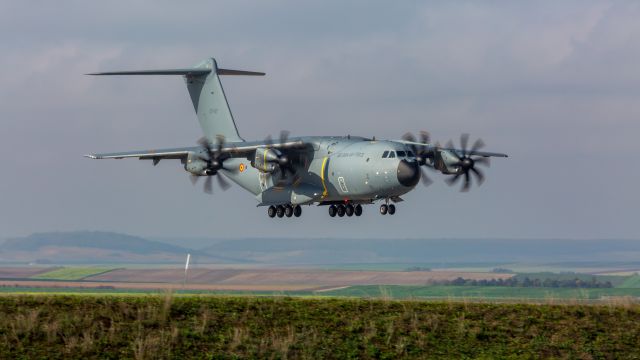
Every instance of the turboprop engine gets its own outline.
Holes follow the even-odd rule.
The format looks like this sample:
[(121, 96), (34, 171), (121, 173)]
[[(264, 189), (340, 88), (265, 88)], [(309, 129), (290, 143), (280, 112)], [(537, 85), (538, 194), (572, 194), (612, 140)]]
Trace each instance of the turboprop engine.
[(458, 172), (460, 159), (456, 155), (450, 151), (446, 150), (434, 150), (433, 153), (433, 167), (439, 171), (444, 174), (454, 174)]
[(288, 162), (287, 158), (279, 150), (272, 148), (268, 148), (262, 147), (256, 149), (254, 161), (252, 163), (253, 167), (264, 173), (272, 173), (276, 171), (280, 165), (284, 165)]
[(185, 170), (190, 173), (197, 176), (211, 175), (207, 172), (210, 172), (207, 161), (204, 160), (193, 152), (188, 155), (186, 162), (184, 166)]

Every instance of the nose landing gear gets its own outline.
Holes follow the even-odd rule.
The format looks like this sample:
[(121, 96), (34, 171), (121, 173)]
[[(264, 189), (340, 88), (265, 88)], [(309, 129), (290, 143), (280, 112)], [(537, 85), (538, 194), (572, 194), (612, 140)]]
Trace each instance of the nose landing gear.
[(380, 214), (383, 215), (389, 214), (390, 215), (394, 215), (396, 211), (395, 205), (393, 204), (382, 204), (380, 207)]

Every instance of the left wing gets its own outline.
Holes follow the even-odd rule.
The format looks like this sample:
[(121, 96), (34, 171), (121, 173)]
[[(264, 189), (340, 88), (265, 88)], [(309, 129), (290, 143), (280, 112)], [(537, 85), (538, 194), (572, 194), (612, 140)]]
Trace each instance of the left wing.
[(153, 160), (155, 166), (161, 159), (176, 159), (185, 160), (188, 156), (190, 152), (198, 151), (198, 148), (190, 147), (192, 148), (179, 148), (171, 149), (149, 150), (135, 151), (123, 152), (105, 153), (89, 154), (84, 156), (93, 159), (113, 159), (134, 158), (138, 158), (141, 160)]
[[(93, 159), (111, 159), (138, 158), (141, 160), (153, 160), (156, 165), (161, 159), (177, 159), (184, 160), (192, 153), (202, 151), (203, 147), (187, 147), (185, 148), (178, 148), (151, 150), (105, 153), (94, 153), (85, 155), (85, 157)], [(276, 143), (266, 143), (262, 141), (254, 142), (246, 142), (226, 143), (219, 149), (216, 148), (215, 144), (211, 146), (221, 152), (241, 156), (249, 155), (258, 148), (262, 147), (266, 147), (282, 149), (295, 148), (302, 148), (306, 146), (306, 143), (300, 140), (292, 140)]]

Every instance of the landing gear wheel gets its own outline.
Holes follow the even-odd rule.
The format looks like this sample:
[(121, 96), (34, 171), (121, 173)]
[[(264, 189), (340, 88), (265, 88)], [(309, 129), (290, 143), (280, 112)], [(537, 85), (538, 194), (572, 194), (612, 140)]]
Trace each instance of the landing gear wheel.
[(338, 205), (337, 208), (337, 213), (339, 217), (343, 217), (344, 216), (346, 211), (344, 205)]
[(380, 214), (382, 215), (386, 215), (388, 211), (388, 206), (386, 204), (382, 204), (380, 207)]
[(331, 217), (335, 217), (337, 213), (337, 209), (335, 205), (330, 205), (328, 210)]
[(293, 214), (293, 207), (290, 205), (286, 205), (284, 209), (286, 217), (291, 217)]
[(300, 205), (296, 205), (293, 209), (293, 213), (295, 217), (300, 217), (302, 212), (301, 206)]
[(276, 211), (277, 217), (282, 218), (285, 214), (285, 209), (282, 205), (278, 205), (276, 209)]
[(348, 203), (345, 207), (345, 212), (348, 217), (349, 217), (353, 216), (354, 212), (354, 208), (353, 205), (349, 204)]
[(394, 215), (396, 210), (395, 205), (391, 204), (389, 205), (388, 206), (388, 214), (390, 215)]
[(362, 211), (363, 211), (362, 207), (359, 203), (358, 206), (357, 204), (354, 210), (355, 215), (359, 217), (360, 216), (362, 215)]
[(276, 213), (277, 211), (275, 206), (269, 206), (268, 210), (267, 211), (268, 215), (270, 218), (274, 218), (276, 215)]

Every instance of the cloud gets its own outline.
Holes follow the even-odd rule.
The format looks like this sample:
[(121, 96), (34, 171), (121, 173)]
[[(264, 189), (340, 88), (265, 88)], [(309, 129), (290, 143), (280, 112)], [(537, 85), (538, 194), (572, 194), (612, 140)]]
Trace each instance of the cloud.
[[(0, 191), (0, 227), (10, 236), (38, 231), (90, 228), (131, 232), (144, 235), (173, 234), (233, 236), (260, 236), (264, 230), (274, 237), (325, 233), (329, 236), (359, 236), (366, 227), (368, 236), (397, 236), (396, 228), (406, 229), (404, 236), (563, 237), (639, 237), (634, 220), (636, 184), (640, 174), (628, 161), (638, 149), (640, 71), (640, 5), (632, 1), (572, 1), (557, 3), (400, 2), (371, 1), (306, 3), (290, 1), (190, 2), (187, 11), (183, 3), (145, 1), (96, 3), (61, 1), (53, 3), (0, 2), (0, 115), (0, 157), (4, 168)], [(223, 82), (243, 137), (258, 140), (287, 128), (294, 135), (357, 135), (399, 138), (404, 132), (426, 129), (443, 142), (466, 131), (485, 139), (490, 148), (513, 155), (507, 160), (495, 161), (483, 187), (463, 196), (439, 183), (408, 195), (393, 223), (383, 224), (370, 208), (358, 226), (348, 222), (332, 223), (333, 230), (327, 230), (324, 210), (309, 210), (304, 219), (283, 227), (266, 218), (251, 196), (235, 188), (210, 200), (192, 188), (178, 163), (164, 162), (154, 169), (148, 163), (132, 161), (94, 162), (79, 157), (86, 152), (193, 145), (200, 132), (182, 80), (174, 77), (96, 79), (80, 75), (91, 71), (189, 66), (207, 56), (216, 56), (224, 67), (267, 71), (267, 78), (224, 77)]]

